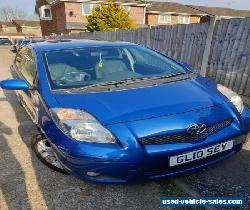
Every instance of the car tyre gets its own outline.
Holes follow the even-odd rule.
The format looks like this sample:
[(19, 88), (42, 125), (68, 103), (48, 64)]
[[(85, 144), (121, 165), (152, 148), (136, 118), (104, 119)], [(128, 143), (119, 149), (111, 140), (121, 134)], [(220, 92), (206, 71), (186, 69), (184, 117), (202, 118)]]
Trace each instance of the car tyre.
[(31, 146), (36, 155), (42, 163), (43, 163), (48, 167), (55, 171), (68, 175), (68, 172), (64, 169), (63, 168), (57, 158), (53, 150), (48, 141), (44, 135), (40, 134), (33, 136)]

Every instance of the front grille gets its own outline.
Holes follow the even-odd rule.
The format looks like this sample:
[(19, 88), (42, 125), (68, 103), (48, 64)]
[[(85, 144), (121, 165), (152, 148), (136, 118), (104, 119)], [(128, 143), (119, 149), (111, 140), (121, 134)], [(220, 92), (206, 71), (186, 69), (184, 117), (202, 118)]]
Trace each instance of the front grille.
[(232, 119), (227, 119), (227, 120), (208, 126), (207, 127), (206, 131), (201, 134), (193, 135), (186, 132), (179, 133), (173, 134), (164, 135), (148, 137), (139, 138), (139, 140), (142, 144), (147, 145), (163, 144), (178, 143), (190, 143), (198, 141), (208, 137), (209, 136), (214, 134), (223, 129), (227, 127), (232, 123)]

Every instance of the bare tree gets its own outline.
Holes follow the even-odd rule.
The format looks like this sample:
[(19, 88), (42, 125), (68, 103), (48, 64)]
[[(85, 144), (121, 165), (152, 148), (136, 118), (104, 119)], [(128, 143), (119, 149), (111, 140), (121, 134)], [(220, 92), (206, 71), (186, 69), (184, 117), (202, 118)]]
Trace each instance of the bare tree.
[(24, 19), (28, 18), (28, 16), (26, 12), (22, 10), (17, 8), (7, 7), (2, 7), (4, 8), (0, 8), (0, 20), (9, 21), (13, 20), (14, 19)]

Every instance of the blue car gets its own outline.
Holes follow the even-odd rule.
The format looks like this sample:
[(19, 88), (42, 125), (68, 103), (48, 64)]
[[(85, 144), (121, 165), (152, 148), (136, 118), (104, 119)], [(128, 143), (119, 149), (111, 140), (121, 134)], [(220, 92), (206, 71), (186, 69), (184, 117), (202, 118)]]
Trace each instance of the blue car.
[(120, 183), (144, 181), (173, 176), (196, 170), (223, 160), (239, 152), (246, 141), (246, 136), (250, 130), (250, 112), (243, 104), (241, 97), (231, 90), (195, 73), (185, 64), (176, 61), (154, 51), (136, 44), (120, 42), (84, 41), (73, 41), (71, 42), (47, 42), (31, 44), (23, 47), (18, 53), (11, 69), (14, 79), (2, 81), (1, 88), (15, 91), (20, 102), (39, 129), (41, 134), (34, 137), (32, 141), (32, 147), (39, 158), (50, 167), (58, 171), (71, 174), (83, 180), (104, 183)]

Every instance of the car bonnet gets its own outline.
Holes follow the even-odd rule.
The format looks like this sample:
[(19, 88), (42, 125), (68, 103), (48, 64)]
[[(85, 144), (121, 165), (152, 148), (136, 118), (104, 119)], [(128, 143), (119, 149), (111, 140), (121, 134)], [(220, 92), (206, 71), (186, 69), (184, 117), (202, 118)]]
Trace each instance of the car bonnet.
[(195, 79), (188, 80), (148, 87), (119, 90), (100, 92), (78, 93), (71, 94), (55, 93), (54, 95), (61, 107), (68, 108), (80, 109), (88, 112), (97, 118), (104, 125), (149, 119), (164, 116), (178, 114), (201, 109), (220, 106), (224, 101), (216, 92), (207, 88)]

